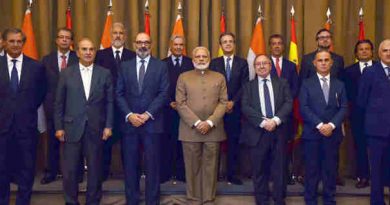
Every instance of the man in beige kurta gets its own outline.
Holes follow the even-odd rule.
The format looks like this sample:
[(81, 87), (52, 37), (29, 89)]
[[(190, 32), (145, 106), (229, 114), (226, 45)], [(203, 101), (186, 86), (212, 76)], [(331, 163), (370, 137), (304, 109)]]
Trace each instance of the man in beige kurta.
[(225, 112), (227, 100), (227, 90), (224, 76), (208, 69), (210, 59), (210, 55), (208, 49), (204, 47), (196, 47), (193, 52), (193, 61), (195, 69), (184, 73), (180, 75), (177, 83), (176, 92), (177, 110), (180, 116), (179, 139), (182, 141), (186, 175), (188, 204), (200, 205), (205, 204), (210, 205), (214, 204), (216, 191), (217, 173), (217, 167), (220, 143), (221, 141), (225, 140), (226, 136), (224, 131), (223, 118)]

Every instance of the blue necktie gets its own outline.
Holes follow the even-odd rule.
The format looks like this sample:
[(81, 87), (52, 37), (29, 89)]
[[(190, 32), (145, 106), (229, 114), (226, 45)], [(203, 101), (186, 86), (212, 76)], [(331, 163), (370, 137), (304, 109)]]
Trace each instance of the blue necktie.
[(229, 56), (226, 61), (226, 75), (227, 81), (230, 81), (231, 73), (231, 68), (230, 63), (231, 59)]
[(176, 69), (180, 69), (180, 61), (179, 57), (176, 57), (175, 60), (175, 65), (174, 66)]
[(10, 78), (11, 86), (12, 90), (16, 93), (18, 89), (19, 80), (18, 73), (16, 66), (17, 59), (16, 61), (16, 59), (12, 59), (14, 60), (10, 60), (13, 62), (13, 66), (11, 74), (11, 80)]
[(139, 93), (143, 92), (142, 91), (143, 82), (145, 74), (145, 61), (143, 58), (141, 61), (141, 65), (139, 71), (139, 76), (138, 80), (139, 86)]
[(390, 81), (390, 67), (386, 67), (385, 69), (387, 70), (387, 77)]
[(266, 117), (268, 118), (272, 118), (273, 116), (271, 101), (270, 94), (267, 84), (267, 79), (265, 79), (263, 80), (264, 84), (263, 82), (264, 98), (265, 105)]

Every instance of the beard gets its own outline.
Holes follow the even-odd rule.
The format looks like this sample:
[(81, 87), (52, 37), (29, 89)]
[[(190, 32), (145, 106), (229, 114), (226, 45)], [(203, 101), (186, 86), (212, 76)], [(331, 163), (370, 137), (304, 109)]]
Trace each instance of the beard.
[(193, 62), (193, 64), (195, 68), (195, 69), (202, 70), (206, 70), (209, 66), (210, 62), (204, 63), (198, 63), (200, 64)]
[(114, 48), (119, 48), (123, 46), (124, 44), (124, 42), (118, 39), (116, 39), (112, 41), (112, 46), (116, 47)]
[(142, 57), (142, 59), (147, 57), (150, 53), (150, 49), (149, 49), (145, 47), (140, 47), (142, 48), (138, 48), (136, 51), (136, 53), (141, 59)]

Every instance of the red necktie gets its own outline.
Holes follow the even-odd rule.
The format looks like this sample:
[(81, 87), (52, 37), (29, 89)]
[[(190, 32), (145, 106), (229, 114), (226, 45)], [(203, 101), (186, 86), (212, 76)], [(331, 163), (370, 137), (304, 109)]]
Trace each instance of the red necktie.
[(281, 68), (279, 62), (279, 58), (276, 58), (276, 65), (275, 65), (278, 77), (282, 76), (281, 75)]
[(61, 56), (62, 59), (61, 64), (61, 68), (60, 66), (61, 70), (62, 70), (66, 68), (67, 67), (66, 56), (64, 55)]

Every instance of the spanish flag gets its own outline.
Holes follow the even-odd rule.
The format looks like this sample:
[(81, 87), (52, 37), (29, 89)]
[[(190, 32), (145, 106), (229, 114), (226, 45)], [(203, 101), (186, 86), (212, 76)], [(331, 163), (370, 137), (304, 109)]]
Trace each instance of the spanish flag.
[[(221, 15), (220, 22), (220, 32), (221, 34), (226, 32), (226, 21), (224, 13), (224, 12), (223, 10)], [(218, 57), (223, 56), (223, 51), (221, 47), (221, 45), (218, 50)]]

